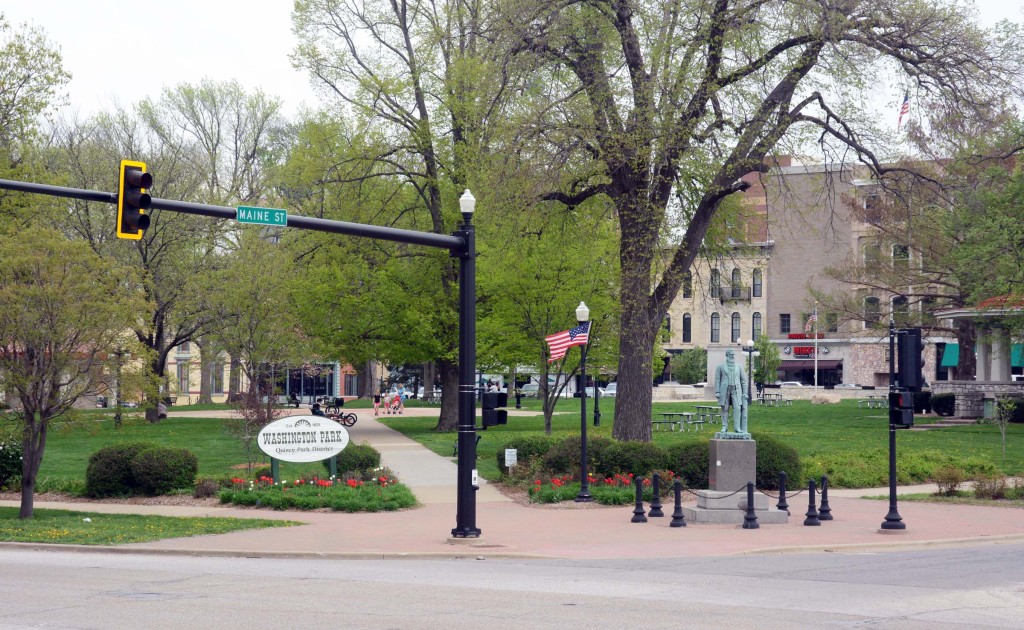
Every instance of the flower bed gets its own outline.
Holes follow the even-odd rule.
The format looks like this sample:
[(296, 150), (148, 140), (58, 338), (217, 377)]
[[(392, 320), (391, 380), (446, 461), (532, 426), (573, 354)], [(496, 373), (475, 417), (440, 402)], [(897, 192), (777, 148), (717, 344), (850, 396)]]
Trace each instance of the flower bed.
[(326, 509), (348, 512), (366, 512), (391, 511), (415, 506), (416, 501), (412, 492), (395, 478), (385, 474), (366, 480), (355, 478), (340, 479), (311, 477), (290, 482), (283, 480), (276, 485), (270, 477), (261, 476), (255, 482), (239, 478), (232, 478), (232, 487), (221, 491), (219, 497), (221, 503), (270, 508), (278, 510), (295, 509), (303, 510)]
[[(626, 505), (635, 502), (634, 474), (617, 474), (602, 479), (588, 474), (589, 491), (595, 502), (605, 505)], [(569, 474), (542, 479), (535, 479), (528, 491), (531, 503), (554, 503), (574, 500), (580, 490), (580, 484), (576, 476)], [(671, 471), (659, 472), (661, 477), (659, 495), (665, 498), (671, 490), (676, 477)], [(642, 486), (642, 493), (645, 501), (651, 501), (653, 497), (652, 477), (643, 477)]]

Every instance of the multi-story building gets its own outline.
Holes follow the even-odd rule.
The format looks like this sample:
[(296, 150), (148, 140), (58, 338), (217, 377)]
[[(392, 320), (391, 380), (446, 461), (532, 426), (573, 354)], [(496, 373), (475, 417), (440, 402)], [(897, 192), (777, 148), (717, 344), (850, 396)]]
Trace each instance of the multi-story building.
[[(886, 243), (870, 220), (871, 207), (878, 194), (871, 180), (851, 169), (794, 165), (786, 158), (766, 176), (753, 174), (743, 178), (752, 184), (742, 199), (747, 211), (746, 243), (733, 243), (724, 254), (700, 260), (693, 270), (692, 289), (681, 291), (670, 309), (670, 340), (665, 346), (671, 353), (698, 346), (708, 349), (708, 374), (724, 359), (724, 352), (766, 333), (778, 346), (783, 360), (778, 379), (813, 385), (817, 366), (817, 384), (827, 386), (846, 382), (878, 387), (889, 383), (887, 312), (915, 308), (898, 294), (841, 282), (825, 272), (827, 268), (853, 264), (859, 256), (892, 256), (893, 264), (912, 264), (913, 252)], [(924, 373), (928, 382), (948, 378), (941, 359), (945, 343), (953, 340), (928, 336), (926, 342)], [(812, 291), (823, 293), (848, 293), (861, 307), (856, 315), (834, 313), (816, 304)], [(806, 324), (815, 312), (817, 321)]]

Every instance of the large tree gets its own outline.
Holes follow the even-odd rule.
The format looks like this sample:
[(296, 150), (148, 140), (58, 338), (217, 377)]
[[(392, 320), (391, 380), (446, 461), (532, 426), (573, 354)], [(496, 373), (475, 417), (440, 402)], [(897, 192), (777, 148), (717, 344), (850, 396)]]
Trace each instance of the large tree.
[(83, 395), (99, 391), (108, 377), (104, 372), (109, 356), (131, 345), (124, 337), (125, 328), (144, 307), (140, 294), (124, 287), (125, 270), (99, 257), (83, 241), (71, 241), (54, 231), (36, 226), (23, 231), (0, 233), (0, 386), (13, 393), (18, 403), (22, 430), (23, 461), (20, 518), (31, 518), (37, 474), (42, 461), (51, 422), (67, 413)]
[[(663, 318), (698, 253), (722, 200), (748, 187), (741, 176), (770, 168), (768, 158), (783, 140), (814, 132), (827, 158), (848, 154), (884, 171), (875, 154), (884, 148), (860, 107), (867, 87), (887, 77), (914, 87), (920, 107), (943, 103), (967, 116), (984, 116), (986, 104), (1020, 88), (1021, 39), (1016, 28), (991, 33), (975, 27), (969, 4), (934, 0), (666, 0), (659, 2), (632, 0), (521, 0), (503, 3), (509, 40), (519, 58), (537, 59), (537, 80), (545, 82), (543, 115), (522, 140), (566, 161), (561, 178), (545, 197), (573, 205), (603, 195), (616, 205), (620, 232), (621, 296), (619, 386), (613, 435), (619, 439), (650, 440), (652, 353)], [(671, 206), (679, 204), (684, 223), (664, 268), (656, 268)]]
[[(302, 42), (294, 58), (314, 77), (334, 103), (338, 103), (337, 114), (353, 121), (355, 143), (368, 151), (360, 156), (346, 151), (325, 166), (315, 182), (326, 189), (331, 203), (356, 195), (360, 184), (373, 180), (390, 193), (378, 196), (379, 222), (450, 235), (461, 221), (456, 200), (465, 188), (473, 186), (471, 168), (485, 150), (487, 118), (499, 115), (494, 106), (506, 80), (492, 65), (488, 32), (492, 7), (489, 3), (452, 0), (433, 2), (398, 0), (301, 0), (295, 3), (294, 29)], [(458, 264), (444, 252), (412, 253), (409, 247), (386, 247), (377, 251), (392, 258), (416, 256), (422, 264), (436, 267), (435, 279), (405, 288), (399, 280), (396, 290), (409, 292), (409, 304), (427, 308), (403, 343), (415, 346), (439, 346), (435, 357), (443, 392), (438, 430), (453, 430), (457, 423), (457, 328)], [(485, 191), (477, 190), (480, 211), (489, 211)], [(414, 308), (402, 309), (386, 315), (408, 319)], [(422, 267), (415, 280), (430, 272)], [(338, 219), (336, 207), (326, 209)], [(387, 281), (384, 290), (395, 286)]]

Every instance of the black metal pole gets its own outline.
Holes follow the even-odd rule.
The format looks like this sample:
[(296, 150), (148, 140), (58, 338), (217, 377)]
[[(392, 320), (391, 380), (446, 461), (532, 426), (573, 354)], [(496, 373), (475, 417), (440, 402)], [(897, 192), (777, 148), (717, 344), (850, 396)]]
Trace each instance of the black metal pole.
[[(585, 344), (581, 346), (581, 365), (580, 363), (582, 389), (580, 393), (581, 407), (581, 460), (580, 471), (581, 483), (579, 492), (575, 500), (577, 502), (589, 502), (593, 500), (589, 492), (587, 441), (586, 393), (586, 364), (587, 348), (589, 344)], [(578, 322), (583, 325), (586, 322)]]
[(460, 538), (480, 536), (481, 530), (476, 525), (475, 479), (476, 475), (475, 382), (476, 319), (475, 314), (476, 299), (475, 280), (475, 235), (474, 228), (470, 221), (471, 215), (464, 214), (465, 222), (456, 235), (466, 244), (460, 253), (459, 302), (459, 366), (457, 492), (457, 523), (451, 536)]
[(889, 327), (889, 402), (890, 415), (889, 426), (889, 510), (881, 526), (882, 530), (904, 530), (906, 526), (898, 512), (897, 501), (896, 462), (896, 429), (892, 421), (892, 406), (893, 394), (897, 387), (894, 364), (895, 358), (895, 328), (894, 321), (890, 316)]

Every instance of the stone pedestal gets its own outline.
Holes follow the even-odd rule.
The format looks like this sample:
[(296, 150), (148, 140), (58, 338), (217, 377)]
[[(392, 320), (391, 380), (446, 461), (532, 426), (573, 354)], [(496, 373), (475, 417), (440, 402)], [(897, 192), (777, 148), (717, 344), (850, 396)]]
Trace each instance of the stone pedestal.
[(730, 493), (755, 480), (756, 464), (756, 441), (749, 439), (712, 439), (709, 443), (709, 490)]
[[(710, 440), (709, 457), (709, 475), (710, 489), (697, 491), (698, 502), (695, 508), (682, 507), (685, 517), (689, 522), (743, 524), (747, 503), (746, 483), (755, 481), (756, 463), (756, 442), (750, 439), (720, 438)], [(754, 492), (754, 508), (759, 524), (783, 524), (787, 522), (788, 513), (776, 509), (769, 504), (769, 497), (759, 492)]]

